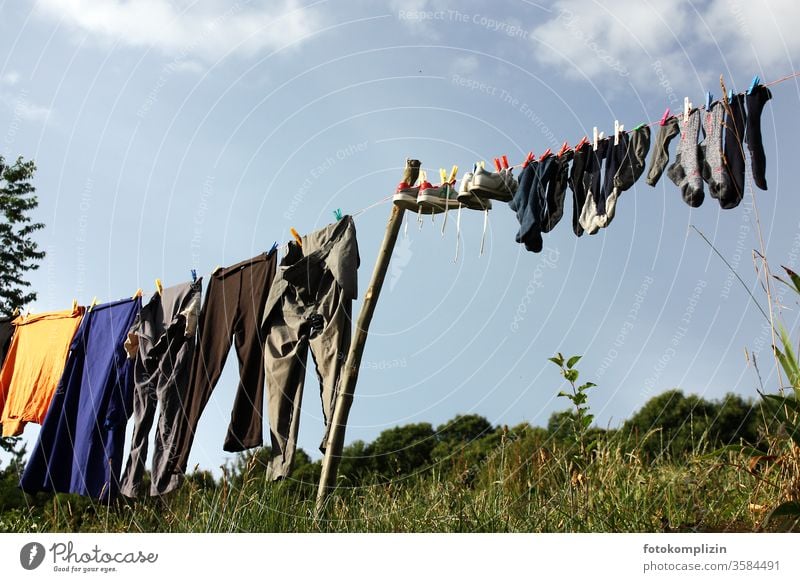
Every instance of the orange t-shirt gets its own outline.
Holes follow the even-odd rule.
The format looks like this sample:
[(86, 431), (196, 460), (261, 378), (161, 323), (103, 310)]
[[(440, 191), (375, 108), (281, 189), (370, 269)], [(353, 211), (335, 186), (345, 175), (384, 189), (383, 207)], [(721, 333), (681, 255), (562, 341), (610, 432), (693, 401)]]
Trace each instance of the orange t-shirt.
[(27, 422), (42, 423), (65, 366), (71, 342), (80, 324), (85, 308), (78, 306), (74, 309), (18, 317), (12, 321), (15, 331), (6, 359), (0, 372), (0, 420), (3, 437), (21, 435)]

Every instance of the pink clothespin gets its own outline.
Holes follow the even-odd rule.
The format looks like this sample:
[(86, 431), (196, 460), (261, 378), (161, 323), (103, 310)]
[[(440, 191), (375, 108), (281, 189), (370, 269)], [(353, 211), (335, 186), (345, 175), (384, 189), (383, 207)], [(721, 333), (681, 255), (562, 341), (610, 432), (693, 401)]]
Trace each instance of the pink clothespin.
[(666, 124), (667, 120), (670, 116), (670, 108), (667, 108), (664, 113), (659, 122), (659, 126), (663, 126)]

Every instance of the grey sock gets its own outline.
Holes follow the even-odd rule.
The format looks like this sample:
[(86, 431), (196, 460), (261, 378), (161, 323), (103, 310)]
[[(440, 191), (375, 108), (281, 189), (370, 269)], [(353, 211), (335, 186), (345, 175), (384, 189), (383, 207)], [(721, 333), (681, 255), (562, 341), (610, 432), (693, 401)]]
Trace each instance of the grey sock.
[(723, 166), (722, 133), (724, 110), (723, 102), (716, 102), (712, 106), (710, 111), (704, 113), (703, 122), (703, 127), (706, 134), (704, 153), (704, 178), (709, 185), (710, 195), (717, 200), (730, 188), (729, 177)]
[(700, 125), (700, 114), (696, 108), (686, 121), (682, 120), (679, 122), (681, 135), (681, 139), (679, 144), (675, 161), (667, 170), (668, 177), (680, 188), (684, 201), (692, 207), (698, 207), (702, 204), (704, 197), (702, 173), (702, 151), (698, 144)]

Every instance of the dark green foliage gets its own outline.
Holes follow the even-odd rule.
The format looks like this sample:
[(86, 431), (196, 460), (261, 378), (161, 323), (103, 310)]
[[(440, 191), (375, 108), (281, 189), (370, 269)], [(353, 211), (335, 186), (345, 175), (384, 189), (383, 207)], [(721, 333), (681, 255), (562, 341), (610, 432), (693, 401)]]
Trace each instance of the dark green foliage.
[(640, 443), (640, 449), (647, 459), (652, 460), (663, 454), (673, 457), (680, 457), (697, 452), (699, 446), (710, 450), (726, 445), (742, 442), (753, 444), (757, 442), (759, 419), (753, 404), (734, 394), (728, 394), (720, 401), (709, 401), (695, 395), (685, 396), (680, 390), (671, 390), (651, 399), (630, 419), (624, 425), (622, 429)]
[(20, 475), (24, 468), (24, 458), (26, 450), (24, 445), (18, 446), (21, 439), (17, 437), (2, 439), (5, 451), (12, 454), (12, 458), (6, 467), (0, 469), (0, 514), (11, 509), (23, 508), (26, 506), (24, 494), (21, 491), (18, 486)]
[(430, 423), (416, 423), (384, 430), (365, 450), (366, 455), (370, 460), (371, 466), (376, 473), (382, 477), (391, 478), (401, 475), (407, 475), (421, 470), (428, 467), (431, 462), (431, 454), (436, 442), (433, 429)]
[(4, 158), (0, 155), (0, 314), (10, 314), (17, 308), (36, 300), (36, 292), (27, 290), (31, 285), (25, 278), (25, 272), (39, 268), (38, 262), (44, 258), (45, 253), (38, 250), (38, 245), (31, 236), (37, 231), (44, 228), (44, 224), (31, 221), (30, 214), (38, 205), (38, 198), (34, 195), (35, 189), (31, 183), (36, 167), (33, 161), (25, 161), (20, 157), (12, 166), (6, 166)]

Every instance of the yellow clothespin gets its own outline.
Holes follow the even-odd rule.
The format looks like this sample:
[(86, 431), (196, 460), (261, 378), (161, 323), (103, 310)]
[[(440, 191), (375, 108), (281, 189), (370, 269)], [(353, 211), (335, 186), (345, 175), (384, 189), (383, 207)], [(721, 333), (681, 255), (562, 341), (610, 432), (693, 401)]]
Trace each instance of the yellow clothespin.
[(455, 182), (459, 167), (457, 165), (453, 165), (448, 179), (448, 182), (452, 183)]
[(94, 296), (91, 303), (89, 307), (89, 311), (91, 311), (97, 304), (97, 298), (98, 297)]
[(72, 311), (75, 312), (78, 306), (78, 304), (77, 299), (73, 299), (72, 306)]
[(159, 295), (162, 294), (163, 288), (161, 280), (157, 278), (155, 281), (156, 289)]
[(19, 307), (15, 307), (12, 313), (13, 318), (14, 317), (18, 317), (20, 315), (20, 311)]
[(290, 231), (298, 245), (302, 248), (302, 239), (298, 232), (292, 227), (290, 227)]
[(141, 298), (143, 293), (143, 291), (140, 287), (134, 294), (132, 297), (132, 299)]

